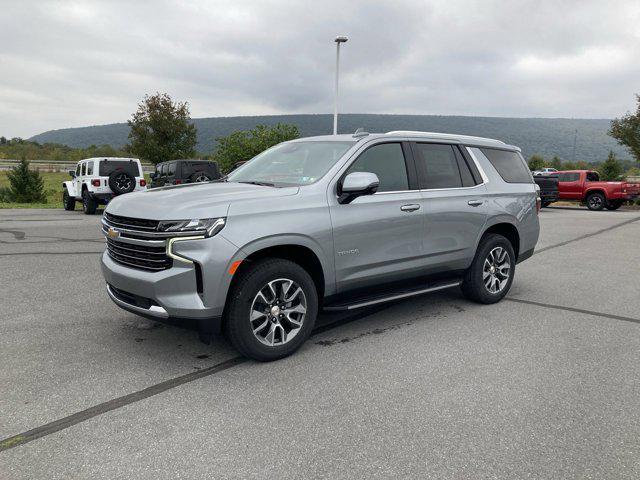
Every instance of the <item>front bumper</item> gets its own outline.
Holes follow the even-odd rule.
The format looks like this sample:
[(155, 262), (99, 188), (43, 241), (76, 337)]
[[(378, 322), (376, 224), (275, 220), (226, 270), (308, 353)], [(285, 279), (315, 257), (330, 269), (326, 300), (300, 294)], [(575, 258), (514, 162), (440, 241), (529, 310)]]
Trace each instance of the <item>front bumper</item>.
[(110, 297), (119, 307), (136, 314), (162, 321), (174, 319), (212, 320), (214, 331), (219, 329), (219, 321), (223, 312), (227, 293), (232, 277), (228, 272), (230, 265), (235, 261), (243, 258), (243, 253), (219, 234), (211, 238), (195, 240), (186, 240), (173, 243), (173, 253), (188, 260), (184, 261), (175, 258), (171, 267), (160, 271), (148, 271), (123, 265), (113, 260), (105, 250), (102, 256), (102, 272), (107, 284), (107, 290)]

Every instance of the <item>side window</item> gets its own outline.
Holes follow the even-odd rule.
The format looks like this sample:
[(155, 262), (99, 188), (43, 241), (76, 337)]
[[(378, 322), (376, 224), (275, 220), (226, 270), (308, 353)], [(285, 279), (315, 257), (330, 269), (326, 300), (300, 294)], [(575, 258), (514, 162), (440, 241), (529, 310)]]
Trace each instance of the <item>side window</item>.
[(93, 176), (93, 167), (94, 161), (89, 161), (91, 162), (87, 162), (87, 175), (91, 176), (92, 174)]
[(161, 167), (161, 175), (164, 176), (166, 175), (167, 171), (167, 164), (163, 164)]
[(84, 176), (86, 173), (86, 162), (83, 162), (81, 165), (81, 176)]
[(76, 169), (76, 176), (80, 176), (81, 169), (81, 165), (79, 162)]
[(373, 146), (361, 154), (349, 168), (345, 175), (354, 172), (369, 172), (374, 173), (379, 177), (380, 185), (377, 192), (408, 190), (408, 179), (406, 165), (401, 143), (387, 143)]
[(518, 153), (513, 151), (500, 150), (491, 148), (481, 148), (479, 149), (494, 167), (505, 182), (510, 183), (533, 183), (531, 173)]
[(170, 176), (174, 176), (176, 172), (176, 163), (174, 162), (170, 163), (169, 163), (167, 167), (167, 174)]
[[(460, 170), (458, 164), (458, 160), (451, 145), (420, 143), (415, 143), (416, 159), (420, 187), (424, 189), (453, 188), (458, 188), (463, 186)], [(471, 182), (473, 181), (467, 166), (467, 174)]]
[(458, 162), (458, 165), (463, 185), (463, 187), (471, 187), (483, 182), (480, 179), (476, 177), (471, 169), (469, 164), (462, 154), (457, 146), (452, 146), (453, 149)]

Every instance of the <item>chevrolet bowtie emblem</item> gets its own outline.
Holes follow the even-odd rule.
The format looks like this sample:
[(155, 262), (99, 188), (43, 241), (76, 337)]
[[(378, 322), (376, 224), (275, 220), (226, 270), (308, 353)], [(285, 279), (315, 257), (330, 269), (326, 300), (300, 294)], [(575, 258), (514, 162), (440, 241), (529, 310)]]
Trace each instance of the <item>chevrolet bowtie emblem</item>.
[(107, 236), (112, 239), (118, 238), (120, 233), (119, 232), (119, 231), (115, 229), (110, 227), (107, 232)]

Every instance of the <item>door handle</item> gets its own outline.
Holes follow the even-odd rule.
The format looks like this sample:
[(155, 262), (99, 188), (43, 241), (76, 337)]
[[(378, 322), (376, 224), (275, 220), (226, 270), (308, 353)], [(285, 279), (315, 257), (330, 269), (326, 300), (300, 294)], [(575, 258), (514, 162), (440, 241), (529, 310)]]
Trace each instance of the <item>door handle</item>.
[(468, 200), (468, 205), (476, 207), (481, 205), (485, 202), (482, 200), (470, 200), (469, 202)]
[(419, 209), (421, 205), (417, 204), (408, 204), (400, 207), (401, 210), (405, 212), (411, 212)]

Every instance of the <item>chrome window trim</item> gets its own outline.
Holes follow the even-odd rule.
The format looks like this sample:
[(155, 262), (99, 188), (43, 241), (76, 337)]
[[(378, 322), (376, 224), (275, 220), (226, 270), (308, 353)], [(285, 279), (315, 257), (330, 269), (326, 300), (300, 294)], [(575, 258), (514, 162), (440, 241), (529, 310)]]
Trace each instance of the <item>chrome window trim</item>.
[(477, 158), (474, 153), (473, 154), (472, 148), (479, 148), (477, 147), (471, 147), (465, 146), (466, 151), (468, 152), (480, 174), (483, 180), (483, 183), (478, 185), (484, 185), (489, 183), (489, 179)]

